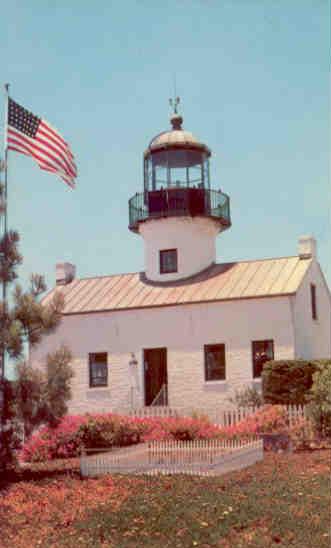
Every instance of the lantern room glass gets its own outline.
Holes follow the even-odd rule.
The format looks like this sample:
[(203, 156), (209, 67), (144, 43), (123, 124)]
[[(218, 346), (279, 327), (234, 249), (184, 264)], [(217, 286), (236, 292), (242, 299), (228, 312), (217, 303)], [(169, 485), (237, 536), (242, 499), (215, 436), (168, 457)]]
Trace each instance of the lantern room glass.
[(202, 150), (177, 148), (152, 152), (145, 158), (144, 175), (145, 191), (153, 191), (168, 188), (210, 188), (209, 171), (209, 158), (206, 152)]

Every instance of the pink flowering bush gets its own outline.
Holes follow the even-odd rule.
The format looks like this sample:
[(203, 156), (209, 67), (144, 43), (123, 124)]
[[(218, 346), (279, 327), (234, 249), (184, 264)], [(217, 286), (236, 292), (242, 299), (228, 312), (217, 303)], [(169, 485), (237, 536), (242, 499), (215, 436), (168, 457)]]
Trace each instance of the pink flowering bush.
[(116, 446), (125, 446), (139, 443), (143, 434), (147, 429), (142, 419), (130, 417), (111, 414), (100, 414), (98, 415), (88, 415), (84, 423), (80, 424), (79, 432), (83, 445), (87, 448), (92, 448)]
[(257, 426), (258, 433), (283, 433), (287, 432), (288, 426), (288, 414), (286, 408), (280, 405), (275, 405), (267, 404), (262, 407), (252, 416), (254, 419)]
[(49, 439), (44, 439), (41, 434), (42, 433), (37, 433), (30, 438), (28, 442), (25, 443), (20, 453), (19, 460), (25, 462), (44, 462), (51, 459), (52, 457), (51, 443)]
[(42, 462), (46, 460), (57, 458), (66, 458), (73, 457), (77, 455), (82, 444), (82, 437), (79, 429), (82, 424), (87, 420), (86, 416), (65, 416), (56, 428), (43, 427), (36, 433), (30, 437), (23, 447), (20, 456), (20, 460), (31, 462)]
[(200, 439), (211, 439), (219, 436), (220, 431), (218, 427), (213, 425), (209, 421), (190, 418), (180, 418), (176, 419), (173, 419), (166, 424), (166, 429), (171, 435), (173, 439), (180, 441), (190, 441)]
[(43, 427), (27, 441), (24, 445), (20, 455), (21, 460), (32, 462), (42, 462), (46, 460), (58, 458), (68, 458), (78, 456), (82, 447), (88, 448), (109, 447), (114, 445), (119, 446), (131, 445), (140, 441), (142, 434), (148, 429), (142, 419), (128, 417), (110, 414), (89, 414), (82, 416), (66, 416), (61, 421), (56, 428)]
[(225, 437), (234, 439), (250, 437), (253, 435), (268, 434), (286, 434), (288, 430), (288, 418), (286, 409), (279, 405), (273, 405), (269, 404), (263, 406), (257, 411), (235, 425), (224, 428), (223, 433)]
[(219, 428), (204, 419), (182, 418), (138, 418), (109, 414), (90, 414), (83, 416), (68, 416), (63, 419), (56, 428), (43, 427), (25, 443), (21, 453), (21, 461), (39, 462), (56, 458), (66, 458), (78, 456), (82, 447), (91, 448), (132, 445), (142, 441), (146, 442), (154, 440), (184, 440), (207, 439), (215, 438), (221, 435)]
[(170, 420), (166, 418), (160, 418), (156, 417), (154, 418), (149, 418), (143, 419), (143, 423), (145, 427), (145, 431), (142, 437), (142, 442), (157, 441), (168, 440), (172, 439), (170, 432), (166, 428), (166, 422)]
[(146, 442), (156, 440), (180, 440), (184, 441), (208, 439), (245, 439), (262, 434), (289, 434), (287, 412), (282, 406), (272, 405), (265, 405), (256, 412), (235, 425), (227, 427), (219, 427), (211, 423), (207, 418), (199, 417), (140, 418), (117, 415), (111, 413), (105, 414), (89, 414), (82, 416), (66, 416), (56, 428), (45, 427), (41, 429), (26, 442), (21, 453), (21, 459), (25, 461), (38, 462), (56, 458), (66, 458), (78, 456), (82, 447), (91, 448), (132, 445), (141, 442)]
[(163, 418), (145, 419), (146, 432), (143, 436), (143, 441), (166, 440), (190, 441), (200, 439), (212, 439), (220, 436), (220, 429), (205, 419), (197, 419), (186, 417), (172, 417), (168, 418)]

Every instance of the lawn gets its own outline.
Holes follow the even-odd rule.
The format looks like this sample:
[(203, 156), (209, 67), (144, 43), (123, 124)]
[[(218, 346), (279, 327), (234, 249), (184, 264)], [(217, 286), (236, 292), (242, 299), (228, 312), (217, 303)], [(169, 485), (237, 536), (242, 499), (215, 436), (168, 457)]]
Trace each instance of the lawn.
[(97, 479), (81, 480), (77, 472), (77, 460), (67, 463), (67, 470), (61, 471), (57, 462), (47, 467), (40, 466), (9, 479), (0, 492), (0, 547), (83, 548), (139, 548), (211, 547), (230, 548), (258, 547), (265, 548), (277, 546), (300, 548), (330, 548), (330, 452), (326, 450), (291, 454), (266, 454), (264, 461), (242, 471), (215, 478), (203, 478), (184, 476), (142, 477), (109, 476)]

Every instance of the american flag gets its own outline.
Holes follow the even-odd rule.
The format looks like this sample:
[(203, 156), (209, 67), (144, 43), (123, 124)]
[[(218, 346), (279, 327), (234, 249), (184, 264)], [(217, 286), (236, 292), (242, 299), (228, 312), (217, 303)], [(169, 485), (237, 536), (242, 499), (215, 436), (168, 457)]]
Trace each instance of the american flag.
[(7, 142), (8, 150), (13, 150), (32, 157), (36, 160), (41, 169), (47, 171), (54, 173), (61, 177), (71, 188), (75, 188), (75, 179), (77, 176), (77, 170), (73, 155), (68, 144), (54, 128), (45, 120), (36, 116), (9, 98), (8, 109)]

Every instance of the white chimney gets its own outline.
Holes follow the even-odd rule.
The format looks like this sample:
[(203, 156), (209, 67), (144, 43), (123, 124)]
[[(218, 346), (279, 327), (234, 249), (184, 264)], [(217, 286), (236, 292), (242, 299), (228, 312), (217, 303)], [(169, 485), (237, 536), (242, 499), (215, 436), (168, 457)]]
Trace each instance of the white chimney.
[(300, 259), (315, 258), (316, 258), (316, 241), (314, 237), (310, 235), (306, 235), (308, 236), (301, 236), (299, 239), (298, 254)]
[(73, 264), (66, 262), (62, 263), (57, 263), (56, 266), (56, 285), (65, 285), (71, 282), (75, 277), (76, 272), (76, 268)]

